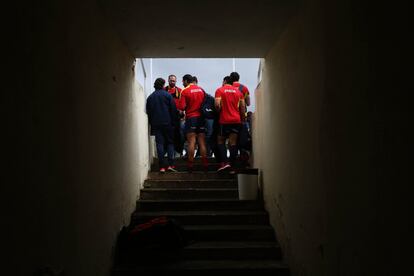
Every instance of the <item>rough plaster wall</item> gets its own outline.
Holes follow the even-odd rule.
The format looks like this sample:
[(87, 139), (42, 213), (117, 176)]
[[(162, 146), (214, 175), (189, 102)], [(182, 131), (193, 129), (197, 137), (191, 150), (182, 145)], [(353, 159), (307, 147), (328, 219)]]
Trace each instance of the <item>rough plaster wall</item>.
[[(256, 109), (252, 116), (252, 133), (253, 149), (251, 155), (251, 161), (255, 168), (262, 168), (263, 164), (262, 163), (263, 159), (262, 155), (263, 149), (263, 137), (261, 131), (263, 128), (262, 122), (264, 122), (264, 119), (262, 119), (264, 106), (263, 99), (262, 94), (263, 96), (263, 85), (261, 81), (256, 88), (254, 94), (256, 105), (262, 107)], [(264, 63), (264, 58), (260, 61), (263, 69)], [(259, 181), (261, 181), (261, 171), (259, 171)]]
[(133, 69), (134, 59), (101, 14), (96, 2), (92, 1), (32, 1), (18, 11), (24, 31), (22, 42), (24, 61), (21, 81), (25, 89), (13, 94), (15, 106), (9, 108), (15, 115), (14, 131), (19, 133), (15, 155), (16, 171), (5, 193), (9, 196), (7, 238), (8, 264), (5, 268), (7, 275), (31, 275), (39, 268), (49, 266), (57, 272), (63, 271), (65, 275), (109, 275), (115, 239), (121, 227), (128, 223), (136, 201), (141, 183), (148, 171), (147, 127), (144, 106), (145, 100), (143, 90), (135, 81)]
[(272, 222), (276, 227), (277, 233), (284, 248), (286, 257), (296, 275), (304, 274), (308, 271), (313, 271), (317, 275), (322, 273), (320, 248), (323, 244), (325, 236), (326, 224), (324, 183), (321, 179), (321, 168), (319, 152), (319, 131), (321, 100), (324, 83), (324, 76), (323, 51), (320, 14), (306, 9), (318, 10), (318, 6), (308, 7), (292, 19), (279, 41), (266, 57), (261, 92), (259, 101), (261, 105), (257, 109), (260, 114), (261, 126), (262, 148), (263, 152), (261, 164), (263, 184), (263, 190), (266, 206), (271, 212)]
[[(400, 79), (404, 79), (404, 66), (400, 61), (405, 59), (404, 48), (398, 44), (398, 35), (405, 37), (405, 22), (408, 18), (400, 8), (382, 3), (374, 6), (358, 1), (343, 2), (339, 1), (326, 1), (324, 5), (325, 12), (326, 70), (325, 92), (321, 117), (321, 150), (325, 180), (327, 184), (328, 228), (325, 270), (329, 276), (333, 274), (346, 275), (404, 275), (408, 266), (409, 247), (407, 241), (410, 236), (407, 218), (408, 214), (409, 198), (407, 183), (410, 163), (407, 150), (413, 142), (408, 137), (407, 111), (410, 112), (406, 105), (407, 101), (401, 93), (407, 91)], [(385, 33), (391, 34), (384, 38)]]
[[(408, 237), (407, 222), (398, 217), (407, 211), (401, 187), (394, 189), (388, 185), (399, 179), (405, 165), (395, 165), (392, 161), (406, 160), (401, 134), (404, 128), (395, 110), (388, 110), (388, 105), (384, 100), (373, 66), (388, 60), (383, 58), (384, 53), (374, 51), (376, 44), (372, 32), (375, 25), (364, 13), (366, 8), (356, 2), (324, 1), (320, 4), (305, 1), (297, 15), (292, 18), (285, 30), (265, 59), (263, 79), (256, 94), (257, 109), (254, 122), (254, 164), (261, 169), (265, 204), (269, 212), (293, 275), (393, 275), (402, 268), (397, 264), (402, 256), (401, 249), (404, 237)], [(388, 160), (389, 156), (398, 158)], [(380, 67), (383, 71), (389, 68)]]

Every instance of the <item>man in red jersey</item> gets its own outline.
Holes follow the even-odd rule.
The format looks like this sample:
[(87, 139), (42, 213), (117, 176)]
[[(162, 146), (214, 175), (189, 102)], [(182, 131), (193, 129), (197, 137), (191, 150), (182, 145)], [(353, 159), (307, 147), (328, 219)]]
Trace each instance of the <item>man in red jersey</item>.
[[(240, 158), (244, 164), (245, 168), (249, 162), (248, 160), (250, 155), (250, 151), (247, 146), (248, 144), (248, 124), (246, 121), (242, 121), (242, 124), (241, 129), (238, 136), (238, 150), (240, 150)], [(250, 106), (250, 97), (248, 88), (244, 85), (239, 82), (240, 76), (237, 72), (233, 72), (229, 75), (233, 82), (233, 86), (237, 88), (243, 95), (247, 106)]]
[[(243, 94), (238, 89), (232, 85), (232, 79), (226, 77), (224, 80), (225, 84), (216, 90), (215, 99), (216, 109), (220, 111), (219, 120), (220, 129), (217, 140), (218, 147), (220, 154), (220, 159), (221, 163), (218, 172), (228, 168), (232, 168), (230, 172), (234, 173), (235, 162), (237, 154), (237, 138), (241, 128), (241, 124), (244, 120), (246, 108)], [(228, 137), (229, 139), (230, 165), (228, 162), (227, 155), (227, 151), (225, 146), (225, 142)]]
[(240, 79), (240, 75), (236, 72), (232, 72), (230, 75), (230, 79), (231, 78), (233, 82), (233, 86), (237, 88), (243, 95), (247, 106), (250, 106), (250, 97), (248, 88), (244, 85), (240, 84), (239, 79)]
[(165, 90), (170, 93), (173, 97), (177, 107), (178, 110), (179, 108), (179, 106), (178, 106), (181, 93), (182, 89), (176, 86), (176, 76), (174, 75), (169, 75), (168, 80), (168, 86), (165, 87)]
[(184, 146), (185, 138), (183, 130), (184, 120), (184, 114), (183, 110), (179, 107), (180, 102), (180, 98), (182, 89), (176, 86), (176, 76), (174, 75), (169, 75), (168, 78), (168, 86), (165, 87), (165, 89), (173, 98), (177, 108), (178, 114), (177, 118), (177, 122), (174, 122), (174, 147), (176, 152), (181, 156), (183, 151)]
[(205, 132), (205, 121), (201, 115), (200, 108), (205, 96), (204, 90), (200, 87), (193, 83), (193, 78), (190, 74), (183, 75), (183, 84), (185, 87), (181, 93), (180, 105), (185, 111), (186, 119), (185, 126), (185, 130), (186, 136), (188, 143), (188, 171), (192, 172), (193, 168), (195, 145), (197, 139), (199, 148), (202, 158), (202, 162), (205, 170), (207, 171), (208, 163), (206, 155)]

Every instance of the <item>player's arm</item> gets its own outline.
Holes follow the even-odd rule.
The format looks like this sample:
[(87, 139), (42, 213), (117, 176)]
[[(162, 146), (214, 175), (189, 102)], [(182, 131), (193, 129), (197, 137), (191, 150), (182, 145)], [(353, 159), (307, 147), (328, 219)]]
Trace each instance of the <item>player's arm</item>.
[(247, 87), (244, 87), (245, 91), (244, 95), (246, 96), (244, 97), (246, 106), (250, 106), (250, 95), (249, 91)]
[(244, 99), (240, 99), (239, 103), (239, 107), (240, 117), (242, 121), (245, 121), (246, 115), (246, 104)]
[(218, 112), (221, 110), (221, 94), (219, 89), (217, 89), (215, 95), (215, 107)]

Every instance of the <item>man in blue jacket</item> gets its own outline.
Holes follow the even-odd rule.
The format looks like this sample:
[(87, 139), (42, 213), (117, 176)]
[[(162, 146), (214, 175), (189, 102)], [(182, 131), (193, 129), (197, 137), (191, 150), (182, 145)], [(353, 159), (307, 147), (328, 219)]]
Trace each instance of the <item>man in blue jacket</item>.
[[(155, 90), (147, 99), (146, 106), (146, 110), (151, 128), (151, 135), (155, 135), (156, 146), (159, 163), (160, 172), (171, 171), (176, 172), (174, 164), (174, 124), (177, 120), (177, 110), (172, 96), (168, 92), (164, 90), (165, 80), (161, 78), (157, 78), (154, 83)], [(164, 156), (165, 154), (165, 147), (166, 147), (168, 159), (168, 165), (166, 164)]]

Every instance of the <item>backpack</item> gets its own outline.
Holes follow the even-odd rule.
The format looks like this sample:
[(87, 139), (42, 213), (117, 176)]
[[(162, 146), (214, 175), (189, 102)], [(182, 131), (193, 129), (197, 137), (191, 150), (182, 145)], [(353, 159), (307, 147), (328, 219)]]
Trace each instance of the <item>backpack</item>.
[(214, 119), (215, 117), (215, 100), (213, 96), (204, 92), (204, 94), (205, 96), (200, 108), (201, 114), (204, 119)]
[(189, 242), (185, 229), (174, 219), (164, 216), (161, 216), (150, 219), (143, 219), (137, 218), (136, 224), (126, 227), (124, 226), (120, 232), (115, 250), (115, 258), (116, 262), (121, 263), (131, 258), (136, 258), (144, 262), (157, 261), (161, 258), (170, 258), (179, 254), (179, 251), (185, 247)]
[(128, 240), (137, 247), (146, 248), (163, 248), (167, 247), (172, 248), (179, 248), (185, 246), (186, 241), (183, 228), (173, 219), (162, 216), (151, 219), (151, 220), (143, 222), (137, 225), (129, 231)]

